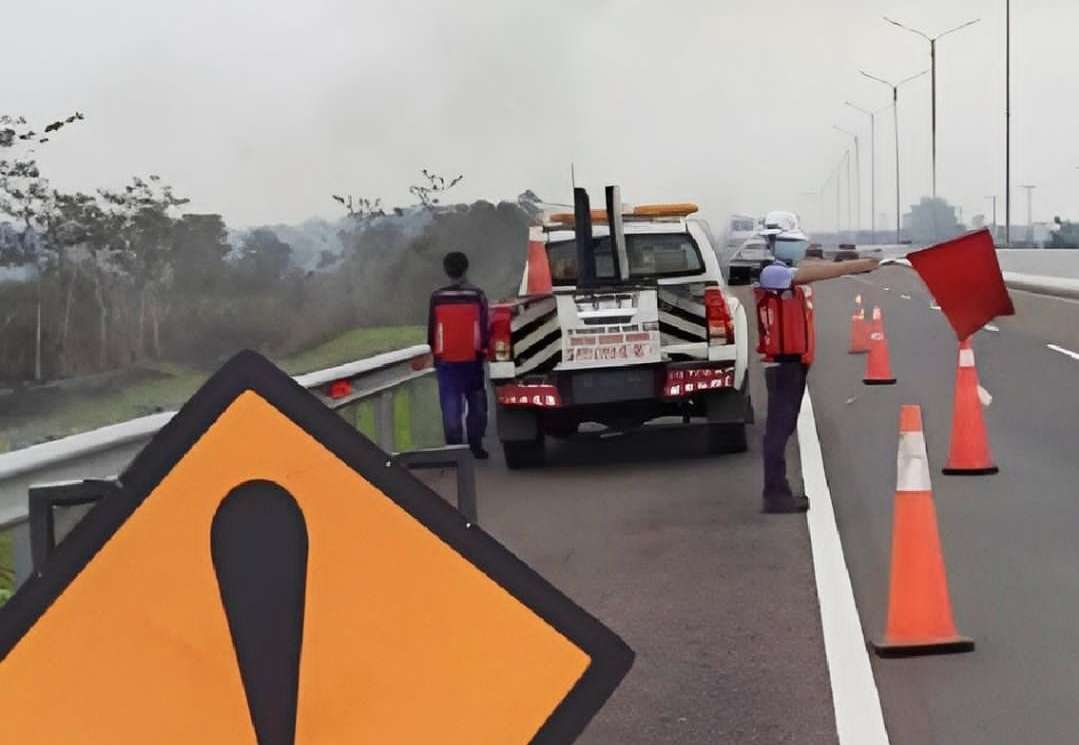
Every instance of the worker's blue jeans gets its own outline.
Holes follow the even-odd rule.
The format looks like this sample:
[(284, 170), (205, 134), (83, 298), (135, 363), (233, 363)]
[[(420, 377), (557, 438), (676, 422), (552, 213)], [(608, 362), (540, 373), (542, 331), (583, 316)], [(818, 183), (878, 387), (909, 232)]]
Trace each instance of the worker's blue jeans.
[(487, 422), (487, 405), (483, 362), (454, 362), (450, 363), (436, 363), (436, 372), (438, 381), (445, 440), (447, 444), (462, 444), (466, 441), (473, 448), (480, 446), (485, 433)]
[(763, 443), (764, 486), (762, 495), (766, 501), (780, 501), (791, 498), (792, 491), (787, 478), (786, 451), (787, 442), (796, 429), (798, 417), (806, 385), (808, 366), (798, 361), (786, 361), (765, 369), (765, 373), (768, 395), (767, 418)]

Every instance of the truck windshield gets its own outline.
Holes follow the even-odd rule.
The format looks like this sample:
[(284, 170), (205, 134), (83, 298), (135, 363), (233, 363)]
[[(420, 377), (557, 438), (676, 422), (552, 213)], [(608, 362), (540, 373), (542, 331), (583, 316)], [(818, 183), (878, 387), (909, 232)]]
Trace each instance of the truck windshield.
[[(700, 273), (703, 269), (702, 258), (695, 242), (688, 234), (627, 234), (626, 238), (630, 277), (638, 279), (685, 276)], [(576, 242), (572, 240), (550, 242), (547, 247), (553, 285), (574, 285), (577, 277)], [(597, 279), (615, 279), (611, 242), (608, 236), (594, 238), (595, 272)]]

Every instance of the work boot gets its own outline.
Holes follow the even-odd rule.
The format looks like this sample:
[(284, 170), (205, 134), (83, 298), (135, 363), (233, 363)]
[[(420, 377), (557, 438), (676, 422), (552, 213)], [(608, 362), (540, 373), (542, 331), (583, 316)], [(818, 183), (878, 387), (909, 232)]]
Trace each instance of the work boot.
[(485, 450), (480, 443), (475, 443), (470, 445), (471, 452), (476, 460), (486, 460), (490, 458), (488, 451)]
[(780, 514), (803, 513), (807, 512), (809, 508), (809, 499), (804, 496), (793, 496), (769, 498), (765, 496), (762, 512), (768, 514)]

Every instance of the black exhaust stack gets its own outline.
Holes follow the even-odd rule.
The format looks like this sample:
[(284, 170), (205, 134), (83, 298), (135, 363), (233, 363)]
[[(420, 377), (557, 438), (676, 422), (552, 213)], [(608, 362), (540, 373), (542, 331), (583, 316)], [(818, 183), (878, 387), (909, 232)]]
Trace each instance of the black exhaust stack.
[(611, 185), (606, 187), (605, 191), (607, 220), (608, 224), (615, 281), (623, 283), (627, 282), (629, 278), (628, 258), (624, 231), (620, 187)]
[(577, 288), (592, 287), (596, 285), (594, 248), (590, 202), (587, 192), (584, 188), (574, 187), (574, 194), (575, 234), (577, 251)]

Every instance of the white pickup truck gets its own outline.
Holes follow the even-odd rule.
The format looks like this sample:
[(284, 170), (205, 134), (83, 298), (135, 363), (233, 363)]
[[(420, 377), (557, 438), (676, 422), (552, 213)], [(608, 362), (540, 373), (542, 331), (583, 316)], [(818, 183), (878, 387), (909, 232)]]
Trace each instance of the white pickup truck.
[[(753, 420), (747, 381), (749, 342), (746, 313), (740, 301), (728, 292), (706, 223), (690, 217), (698, 208), (688, 204), (623, 206), (616, 202), (622, 220), (610, 221), (605, 210), (587, 211), (591, 243), (576, 240), (582, 212), (553, 215), (533, 231), (529, 262), (546, 259), (551, 279), (551, 288), (531, 289), (527, 267), (517, 299), (493, 306), (490, 375), (495, 388), (498, 432), (510, 469), (543, 464), (546, 436), (570, 437), (586, 422), (625, 432), (666, 416), (703, 423), (710, 452), (734, 452), (746, 449), (746, 423)], [(592, 263), (592, 275), (579, 287), (577, 266), (581, 256)]]

